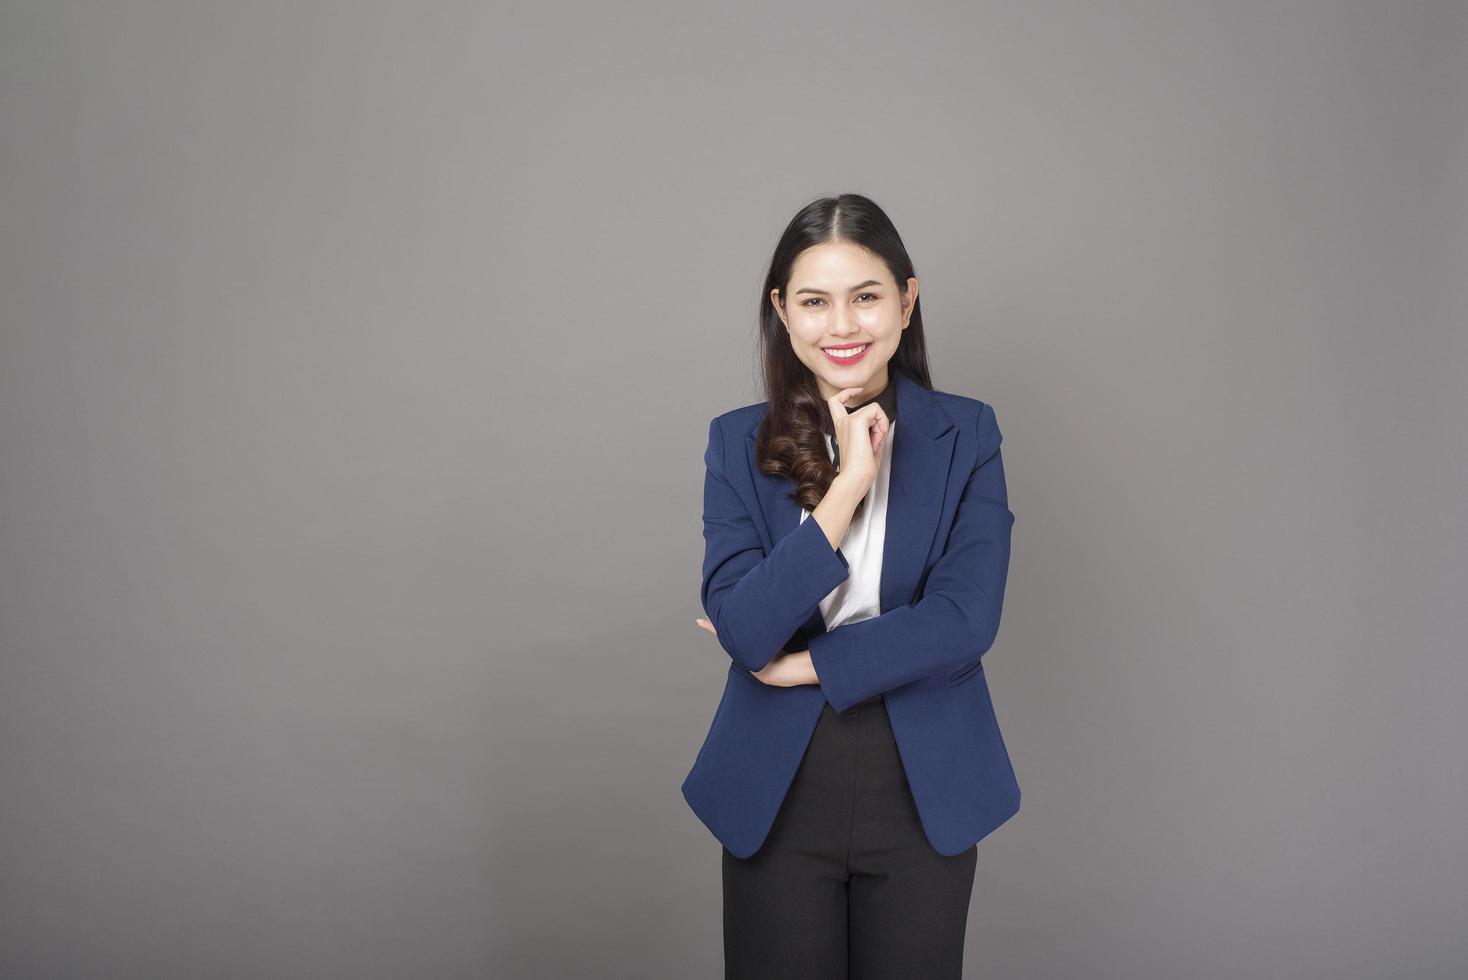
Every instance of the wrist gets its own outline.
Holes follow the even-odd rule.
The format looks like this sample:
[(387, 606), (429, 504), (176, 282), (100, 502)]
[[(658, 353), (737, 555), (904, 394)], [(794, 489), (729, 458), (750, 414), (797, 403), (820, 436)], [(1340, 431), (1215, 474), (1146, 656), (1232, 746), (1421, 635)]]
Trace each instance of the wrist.
[(861, 480), (849, 473), (838, 473), (832, 482), (827, 492), (827, 496), (833, 495), (854, 509), (856, 505), (866, 494), (866, 488)]
[(815, 670), (809, 648), (799, 652), (801, 670), (807, 684), (816, 685), (820, 685), (820, 679)]

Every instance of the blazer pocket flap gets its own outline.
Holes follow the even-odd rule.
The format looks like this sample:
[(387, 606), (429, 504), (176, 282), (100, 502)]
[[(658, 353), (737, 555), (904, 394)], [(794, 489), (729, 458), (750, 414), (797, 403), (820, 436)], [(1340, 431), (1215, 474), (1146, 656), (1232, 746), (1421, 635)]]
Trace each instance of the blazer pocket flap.
[(962, 665), (948, 676), (948, 681), (949, 685), (955, 685), (967, 679), (982, 669), (982, 665), (981, 660), (976, 660), (969, 664)]

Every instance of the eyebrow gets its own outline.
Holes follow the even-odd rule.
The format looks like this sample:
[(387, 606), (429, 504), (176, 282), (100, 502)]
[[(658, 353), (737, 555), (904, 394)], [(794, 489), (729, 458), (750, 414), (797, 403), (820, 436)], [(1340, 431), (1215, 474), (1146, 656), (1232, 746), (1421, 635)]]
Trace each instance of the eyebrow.
[[(851, 292), (869, 287), (883, 285), (878, 280), (868, 280), (851, 287), (847, 292)], [(811, 293), (821, 295), (830, 295), (826, 291), (810, 287), (805, 287), (796, 291), (793, 295), (798, 295), (806, 293)]]

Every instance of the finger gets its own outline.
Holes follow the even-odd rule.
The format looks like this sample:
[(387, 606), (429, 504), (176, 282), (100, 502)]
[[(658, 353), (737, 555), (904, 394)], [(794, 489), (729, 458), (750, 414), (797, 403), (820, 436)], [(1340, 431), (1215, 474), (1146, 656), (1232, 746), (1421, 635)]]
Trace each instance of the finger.
[[(833, 423), (838, 423), (850, 415), (845, 403), (861, 392), (861, 388), (859, 386), (842, 389), (826, 401)], [(836, 431), (840, 431), (838, 427)]]
[(833, 438), (839, 450), (847, 451), (843, 440), (845, 434), (848, 430), (848, 420), (851, 414), (845, 404), (863, 390), (858, 385), (840, 390), (827, 400), (827, 407), (831, 422)]
[(868, 425), (873, 424), (876, 419), (886, 420), (886, 415), (880, 404), (872, 402), (849, 415), (852, 420), (859, 420)]
[(883, 431), (887, 423), (887, 417), (879, 404), (873, 403), (851, 414), (851, 424), (869, 433), (870, 437), (875, 438), (879, 431)]
[(875, 446), (880, 446), (885, 440), (890, 429), (890, 421), (884, 412), (879, 412), (874, 434), (876, 439)]

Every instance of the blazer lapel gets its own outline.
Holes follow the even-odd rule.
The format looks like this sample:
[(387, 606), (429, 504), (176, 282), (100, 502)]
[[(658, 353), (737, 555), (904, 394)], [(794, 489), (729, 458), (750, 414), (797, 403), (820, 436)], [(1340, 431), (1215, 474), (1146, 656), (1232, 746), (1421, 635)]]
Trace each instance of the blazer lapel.
[(916, 592), (935, 537), (949, 483), (956, 429), (935, 394), (894, 368), (898, 402), (898, 420), (893, 431), (893, 455), (890, 474), (880, 589), (880, 611), (884, 612), (909, 603)]

